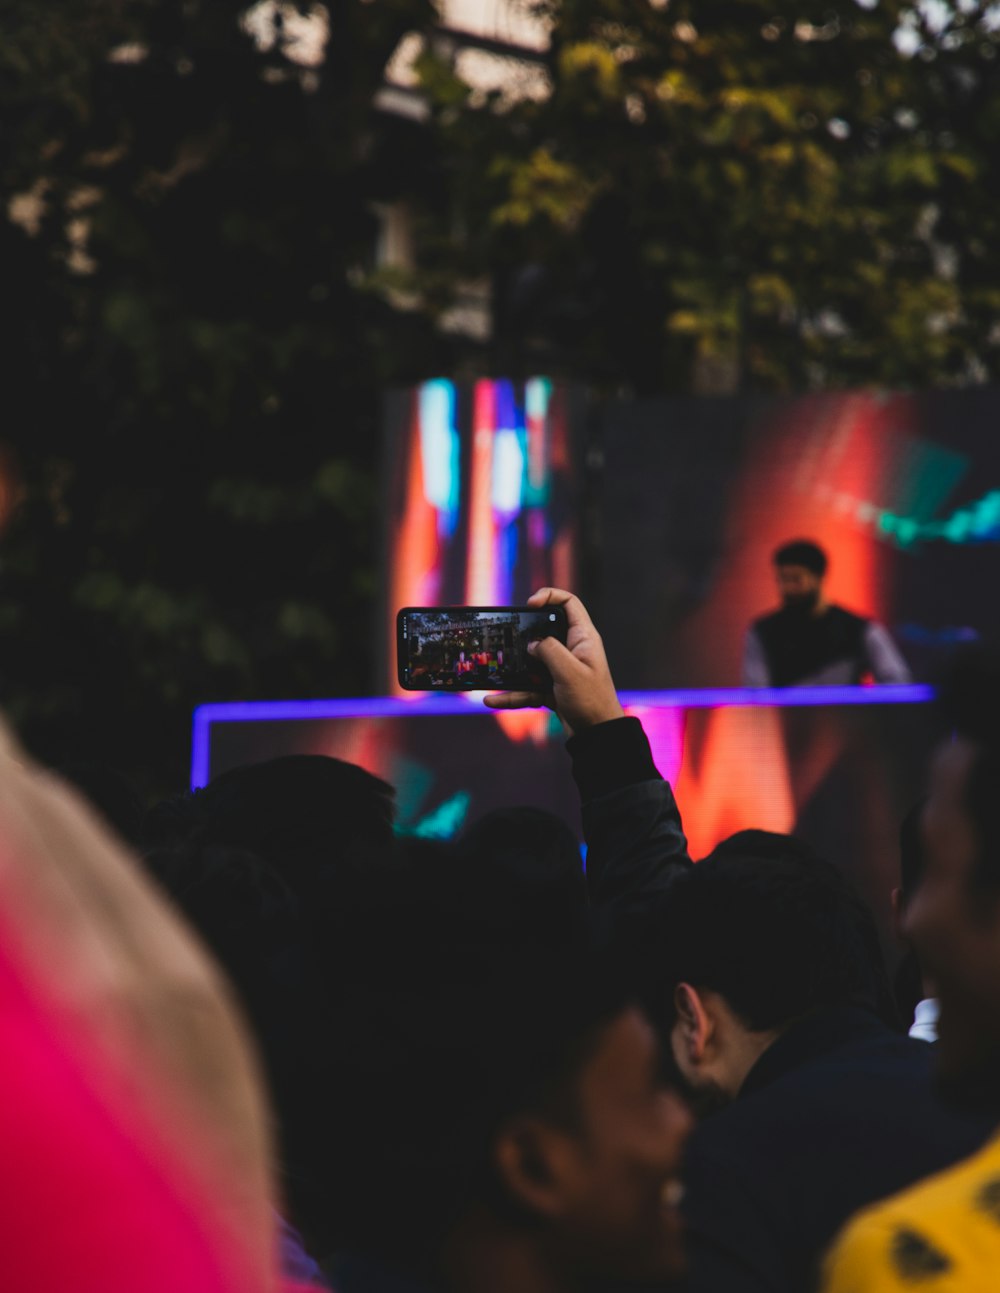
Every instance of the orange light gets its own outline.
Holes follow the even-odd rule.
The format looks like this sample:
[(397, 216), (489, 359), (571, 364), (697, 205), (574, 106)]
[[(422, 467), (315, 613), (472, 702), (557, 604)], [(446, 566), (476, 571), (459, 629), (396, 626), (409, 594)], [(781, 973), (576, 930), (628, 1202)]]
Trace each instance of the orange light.
[(680, 772), (675, 789), (683, 811), (683, 822), (692, 857), (704, 857), (722, 840), (740, 830), (755, 828), (784, 833), (792, 831), (796, 817), (779, 709), (768, 707), (741, 706), (687, 711)]

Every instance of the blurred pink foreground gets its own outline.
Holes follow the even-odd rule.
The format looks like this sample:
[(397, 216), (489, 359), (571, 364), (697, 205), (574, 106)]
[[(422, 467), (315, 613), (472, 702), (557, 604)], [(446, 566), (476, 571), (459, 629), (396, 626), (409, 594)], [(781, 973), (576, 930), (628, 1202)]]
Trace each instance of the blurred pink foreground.
[(14, 1293), (293, 1293), (278, 1277), (273, 1186), (267, 1109), (249, 1045), (221, 977), (200, 946), (162, 902), (135, 863), (64, 786), (30, 765), (0, 730), (0, 1054), (0, 1152), (4, 1162), (0, 1288)]

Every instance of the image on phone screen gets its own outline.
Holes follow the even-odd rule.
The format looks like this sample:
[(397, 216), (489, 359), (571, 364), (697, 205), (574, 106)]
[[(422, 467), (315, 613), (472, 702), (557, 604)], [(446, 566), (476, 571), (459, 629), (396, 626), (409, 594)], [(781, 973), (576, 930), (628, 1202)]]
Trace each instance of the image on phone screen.
[(539, 690), (550, 682), (547, 669), (527, 652), (528, 642), (552, 635), (566, 642), (567, 618), (562, 607), (464, 607), (403, 608), (397, 615), (398, 676), (401, 687), (410, 690), (459, 691), (482, 690)]

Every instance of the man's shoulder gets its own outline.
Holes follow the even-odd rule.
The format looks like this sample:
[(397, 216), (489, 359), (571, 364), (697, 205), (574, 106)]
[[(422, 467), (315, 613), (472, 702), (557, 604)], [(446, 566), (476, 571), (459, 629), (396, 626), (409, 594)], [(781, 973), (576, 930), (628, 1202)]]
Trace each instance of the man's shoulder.
[(973, 1291), (990, 1287), (1000, 1264), (1000, 1140), (995, 1139), (975, 1155), (861, 1212), (844, 1230), (829, 1255), (823, 1293), (864, 1293), (910, 1287), (919, 1280), (934, 1289), (962, 1288)]
[[(829, 603), (822, 617), (828, 625), (841, 625), (858, 629), (864, 628), (873, 622), (871, 618), (852, 611), (836, 603)], [(790, 615), (786, 607), (779, 607), (774, 610), (757, 617), (750, 622), (751, 631), (764, 632), (789, 625), (797, 626), (801, 621)]]
[[(937, 1112), (931, 1083), (932, 1051), (926, 1044), (880, 1027), (865, 1035), (850, 1039), (823, 1053), (804, 1058), (762, 1085), (739, 1096), (733, 1103), (702, 1123), (693, 1136), (710, 1154), (714, 1148), (737, 1144), (767, 1146), (771, 1156), (779, 1146), (792, 1157), (807, 1152), (817, 1133), (836, 1142), (840, 1126), (853, 1129), (868, 1118), (888, 1137), (900, 1122), (916, 1116), (923, 1121)], [(812, 1132), (807, 1140), (794, 1133), (796, 1127)], [(950, 1123), (951, 1113), (942, 1109), (942, 1118)]]

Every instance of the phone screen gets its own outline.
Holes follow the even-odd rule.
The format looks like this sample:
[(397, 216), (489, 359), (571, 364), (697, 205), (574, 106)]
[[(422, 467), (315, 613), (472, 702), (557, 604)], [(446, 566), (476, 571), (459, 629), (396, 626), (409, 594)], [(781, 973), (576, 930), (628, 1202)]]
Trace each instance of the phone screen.
[(546, 667), (527, 653), (528, 642), (550, 635), (566, 641), (567, 623), (564, 610), (557, 605), (537, 609), (525, 607), (466, 607), (403, 608), (397, 615), (398, 674), (401, 687), (411, 690), (459, 691), (478, 690), (536, 690), (545, 688), (551, 680)]

